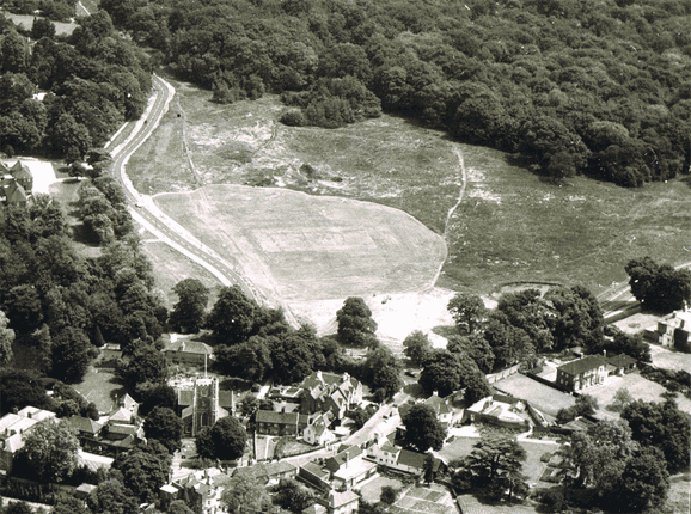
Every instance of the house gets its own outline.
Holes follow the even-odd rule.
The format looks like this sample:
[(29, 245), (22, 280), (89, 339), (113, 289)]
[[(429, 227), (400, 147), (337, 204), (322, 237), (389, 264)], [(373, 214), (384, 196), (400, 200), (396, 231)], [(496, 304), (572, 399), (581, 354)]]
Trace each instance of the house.
[(50, 419), (57, 420), (55, 413), (29, 406), (19, 410), (17, 414), (7, 414), (0, 419), (0, 469), (9, 473), (11, 470), (14, 456), (16, 452), (24, 446), (24, 438), (36, 424), (42, 421)]
[(588, 387), (604, 383), (607, 373), (606, 367), (607, 363), (606, 357), (599, 355), (589, 355), (582, 358), (567, 363), (557, 368), (557, 375), (556, 386), (560, 389), (570, 392), (576, 391), (580, 391)]
[(330, 481), (331, 476), (330, 472), (326, 469), (317, 461), (312, 461), (300, 467), (298, 475), (303, 481), (319, 491), (326, 492), (332, 489)]
[(204, 514), (223, 514), (227, 512), (221, 500), (222, 494), (231, 476), (215, 468), (211, 468), (195, 472), (171, 483), (163, 485), (160, 489), (162, 507), (166, 508), (172, 501), (180, 499), (187, 503), (195, 506), (194, 511)]
[(306, 414), (329, 411), (334, 415), (335, 419), (342, 419), (348, 410), (354, 409), (362, 403), (362, 384), (347, 373), (340, 374), (315, 371), (304, 379), (300, 386), (301, 393), (299, 399), (301, 413)]
[(9, 170), (10, 174), (13, 178), (26, 192), (31, 193), (33, 182), (33, 178), (29, 169), (26, 165), (17, 160), (17, 161)]
[(330, 420), (328, 412), (317, 415), (311, 419), (303, 431), (303, 438), (307, 443), (319, 446), (325, 446), (336, 441), (337, 437), (336, 434), (329, 429)]
[(452, 426), (455, 422), (459, 421), (458, 411), (453, 408), (449, 399), (439, 397), (438, 392), (434, 391), (433, 395), (422, 402), (422, 403), (431, 407), (434, 411), (438, 419), (443, 426), (447, 427)]
[(171, 379), (167, 383), (175, 390), (177, 397), (177, 413), (183, 420), (183, 435), (194, 437), (203, 427), (211, 427), (217, 420), (234, 413), (236, 409), (234, 391), (220, 391), (219, 380), (215, 378), (204, 378), (188, 377)]
[(621, 376), (632, 371), (636, 368), (636, 359), (626, 354), (620, 354), (607, 358), (607, 366), (608, 374)]
[(323, 468), (329, 471), (332, 484), (336, 489), (341, 491), (353, 488), (354, 486), (376, 474), (377, 468), (376, 463), (364, 460), (362, 449), (356, 446), (350, 446), (348, 447), (341, 447), (336, 455), (325, 460)]
[(672, 315), (659, 322), (657, 331), (659, 344), (669, 348), (673, 348), (686, 353), (691, 353), (691, 310), (684, 304), (684, 309), (679, 311), (674, 311)]
[(435, 457), (430, 453), (425, 454), (404, 449), (393, 444), (385, 438), (380, 438), (369, 450), (369, 457), (378, 464), (401, 472), (408, 473), (418, 476), (422, 476), (425, 472), (428, 465), (432, 465), (431, 473), (436, 474), (442, 470), (444, 464), (439, 458)]
[(105, 343), (100, 349), (101, 357), (103, 361), (108, 361), (117, 360), (122, 358), (122, 352), (120, 344), (112, 343)]
[(282, 436), (296, 436), (298, 433), (299, 412), (287, 412), (283, 410), (279, 412), (272, 410), (258, 410), (256, 413), (256, 434)]
[(192, 367), (202, 369), (210, 365), (210, 361), (214, 358), (212, 349), (209, 345), (202, 342), (188, 340), (180, 337), (173, 333), (166, 342), (162, 351), (163, 352), (168, 366), (179, 366), (188, 368)]
[(358, 512), (359, 504), (359, 496), (352, 491), (348, 490), (341, 492), (333, 490), (329, 491), (327, 509), (329, 514), (354, 514)]
[(504, 395), (497, 394), (484, 398), (467, 408), (464, 413), (464, 421), (474, 423), (487, 423), (502, 427), (522, 430), (526, 431), (530, 429), (530, 416), (528, 412), (526, 402), (522, 400)]
[(63, 423), (71, 427), (79, 439), (86, 438), (92, 439), (97, 437), (104, 425), (87, 417), (79, 416), (72, 416), (67, 418), (63, 418)]
[(297, 474), (297, 467), (289, 463), (280, 461), (269, 463), (261, 463), (249, 466), (237, 468), (234, 472), (233, 476), (239, 475), (251, 478), (256, 482), (271, 486), (278, 484), (283, 479), (294, 478)]

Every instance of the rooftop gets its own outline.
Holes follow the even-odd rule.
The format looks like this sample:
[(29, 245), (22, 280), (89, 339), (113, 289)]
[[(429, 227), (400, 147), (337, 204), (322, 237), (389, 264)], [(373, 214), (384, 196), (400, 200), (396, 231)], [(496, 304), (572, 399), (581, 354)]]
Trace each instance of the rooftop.
[(583, 373), (604, 365), (608, 362), (605, 356), (599, 355), (589, 355), (579, 359), (575, 360), (558, 367), (558, 370), (571, 375), (575, 375)]
[(258, 410), (256, 414), (256, 423), (268, 423), (291, 424), (297, 424), (299, 414), (296, 412), (278, 412), (271, 410)]

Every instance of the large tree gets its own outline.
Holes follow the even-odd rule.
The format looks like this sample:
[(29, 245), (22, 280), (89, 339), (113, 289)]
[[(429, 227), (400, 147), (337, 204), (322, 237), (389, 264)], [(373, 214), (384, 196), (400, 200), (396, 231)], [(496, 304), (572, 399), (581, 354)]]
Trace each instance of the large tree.
[(421, 365), (432, 348), (428, 336), (420, 331), (414, 331), (404, 339), (403, 344), (404, 349), (403, 353), (410, 359), (411, 363), (417, 366)]
[(522, 462), (526, 459), (526, 452), (514, 439), (504, 436), (485, 436), (475, 444), (473, 449), (464, 460), (460, 473), (465, 475), (467, 479), (474, 487), (497, 499), (501, 498), (506, 494), (510, 500), (514, 494), (527, 492), (527, 485), (521, 473)]
[(271, 498), (264, 484), (245, 474), (236, 474), (229, 480), (221, 497), (222, 502), (230, 514), (253, 514), (257, 512), (268, 512), (271, 505)]
[(173, 329), (184, 334), (193, 333), (197, 333), (202, 326), (205, 311), (209, 298), (209, 290), (200, 280), (187, 278), (175, 284), (174, 291), (178, 297), (178, 301), (171, 312), (170, 317), (170, 323)]
[(457, 293), (449, 302), (447, 308), (452, 315), (459, 330), (471, 334), (479, 329), (487, 313), (484, 303), (480, 297), (476, 295), (463, 293)]
[(20, 449), (15, 458), (26, 467), (26, 471), (30, 472), (32, 477), (37, 478), (41, 481), (47, 483), (61, 482), (71, 476), (77, 466), (77, 453), (79, 449), (79, 442), (69, 427), (54, 420), (48, 419), (35, 425), (24, 438), (24, 446)]
[(112, 467), (121, 473), (123, 485), (132, 492), (134, 496), (142, 502), (153, 502), (158, 496), (160, 487), (167, 482), (170, 470), (171, 458), (167, 449), (155, 440), (145, 445), (137, 446), (125, 453), (121, 453), (115, 458)]
[(640, 512), (645, 512), (662, 507), (665, 502), (669, 486), (668, 473), (666, 468), (664, 455), (655, 448), (643, 448), (632, 456), (627, 462), (615, 490), (609, 493), (609, 502), (616, 511), (633, 513)]
[(144, 425), (145, 432), (147, 439), (153, 439), (157, 440), (171, 452), (174, 452), (182, 447), (182, 438), (183, 426), (182, 419), (171, 409), (164, 407), (155, 407), (148, 415), (145, 420)]
[(118, 373), (126, 388), (130, 391), (135, 391), (137, 385), (146, 383), (161, 384), (165, 378), (166, 372), (165, 358), (158, 349), (151, 345), (140, 342), (134, 349), (132, 353), (118, 369)]
[(630, 278), (631, 293), (641, 302), (643, 308), (658, 312), (667, 312), (683, 308), (684, 302), (691, 303), (691, 270), (685, 269), (676, 270), (667, 264), (659, 264), (649, 257), (645, 257), (641, 259), (634, 259), (628, 262), (625, 269)]
[(224, 460), (239, 459), (244, 453), (247, 436), (245, 428), (238, 419), (232, 416), (228, 416), (220, 419), (214, 424), (209, 433), (209, 436), (213, 445), (214, 457)]
[(314, 504), (315, 499), (310, 491), (293, 479), (284, 479), (279, 483), (277, 494), (274, 498), (274, 502), (282, 508), (290, 511), (294, 513), (299, 514), (309, 507)]
[(51, 353), (51, 366), (50, 375), (61, 380), (66, 383), (71, 384), (80, 383), (83, 379), (89, 364), (93, 356), (95, 356), (96, 350), (82, 330), (80, 330), (70, 327), (66, 327), (52, 338)]
[(445, 439), (446, 434), (434, 411), (430, 406), (422, 404), (414, 404), (402, 420), (405, 430), (404, 444), (413, 449), (421, 452), (425, 452), (430, 448), (436, 450), (440, 449)]
[(448, 338), (447, 350), (452, 353), (459, 355), (465, 354), (474, 360), (480, 370), (484, 373), (489, 373), (493, 372), (495, 359), (493, 350), (485, 339), (482, 334), (474, 334), (469, 336), (463, 336), (453, 335)]
[(255, 327), (255, 318), (258, 312), (259, 308), (255, 301), (247, 297), (239, 286), (235, 285), (222, 289), (217, 300), (207, 318), (207, 327), (212, 330), (214, 335), (218, 341), (230, 344), (240, 343), (247, 340), (252, 334)]
[(639, 442), (643, 446), (656, 447), (662, 451), (665, 456), (668, 472), (673, 473), (689, 469), (689, 447), (691, 447), (691, 429), (687, 415), (680, 410), (672, 399), (661, 404), (636, 400), (625, 407), (621, 415), (623, 419), (627, 420), (630, 427), (632, 439)]
[(361, 297), (350, 297), (345, 300), (341, 309), (336, 313), (337, 327), (337, 340), (342, 344), (350, 346), (359, 346), (364, 347), (373, 346), (376, 342), (375, 333), (377, 326), (372, 316), (372, 312)]
[(431, 353), (426, 360), (420, 377), (419, 382), (426, 394), (431, 394), (436, 391), (441, 396), (447, 396), (461, 387), (462, 373), (461, 365), (458, 356), (446, 350), (438, 350)]
[(121, 482), (112, 478), (99, 484), (97, 488), (92, 492), (87, 499), (87, 503), (89, 507), (94, 514), (128, 514), (139, 511), (139, 500), (132, 492), (125, 488)]

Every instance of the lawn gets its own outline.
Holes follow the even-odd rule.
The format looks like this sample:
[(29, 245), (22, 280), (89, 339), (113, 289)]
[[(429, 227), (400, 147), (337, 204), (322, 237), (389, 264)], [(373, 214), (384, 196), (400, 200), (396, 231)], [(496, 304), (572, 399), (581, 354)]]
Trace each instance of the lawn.
[(691, 196), (688, 184), (681, 181), (649, 185), (639, 190), (630, 190), (584, 178), (570, 179), (561, 185), (545, 182), (527, 171), (507, 163), (504, 154), (490, 149), (453, 143), (440, 132), (415, 126), (400, 118), (385, 116), (336, 130), (285, 127), (276, 121), (285, 107), (271, 94), (257, 101), (242, 101), (227, 106), (209, 103), (210, 93), (177, 82), (178, 95), (160, 128), (133, 158), (130, 172), (136, 186), (146, 193), (187, 190), (209, 183), (265, 184), (303, 190), (316, 195), (338, 195), (386, 204), (406, 211), (437, 233), (443, 233), (448, 210), (456, 200), (461, 182), (461, 158), (466, 168), (466, 192), (448, 227), (449, 254), (439, 285), (494, 293), (501, 284), (514, 281), (551, 281), (586, 284), (597, 292), (626, 277), (622, 268), (630, 258), (646, 255), (675, 263), (688, 260), (683, 232), (691, 225)]
[(691, 354), (677, 352), (655, 344), (650, 344), (650, 350), (652, 363), (655, 367), (676, 370), (682, 370), (691, 371)]
[[(666, 400), (660, 395), (666, 390), (663, 386), (642, 377), (638, 372), (634, 372), (623, 376), (624, 377), (612, 376), (608, 377), (605, 384), (588, 388), (585, 392), (597, 399), (601, 410), (611, 404), (616, 393), (620, 388), (624, 388), (628, 390), (633, 399), (640, 399), (644, 401), (660, 403)], [(676, 400), (681, 410), (691, 414), (691, 400), (680, 395), (678, 395)]]
[(532, 505), (504, 504), (486, 504), (481, 502), (472, 495), (461, 495), (457, 497), (457, 502), (464, 514), (535, 514), (538, 512)]
[(556, 416), (557, 411), (563, 408), (567, 408), (574, 405), (575, 401), (574, 397), (551, 387), (540, 383), (519, 373), (507, 378), (499, 381), (494, 384), (495, 387), (518, 398), (528, 400), (532, 406), (536, 408), (542, 412), (552, 416)]
[(428, 487), (418, 487), (410, 489), (396, 501), (394, 505), (388, 511), (393, 514), (446, 514), (457, 511), (452, 497), (449, 491), (441, 486), (435, 484)]
[[(33, 24), (34, 15), (3, 13), (7, 17), (11, 19), (14, 24), (23, 26), (25, 29), (30, 30)], [(55, 26), (57, 35), (61, 36), (63, 35), (70, 36), (76, 27), (76, 23), (69, 23), (51, 21)]]
[(380, 475), (377, 476), (365, 481), (363, 485), (359, 487), (359, 491), (361, 498), (369, 503), (376, 503), (380, 501), (381, 492), (382, 488), (388, 486), (398, 490), (404, 489), (404, 484), (399, 479)]
[(112, 412), (116, 395), (122, 394), (120, 385), (115, 382), (115, 375), (112, 369), (100, 368), (90, 366), (82, 382), (74, 387), (88, 402), (94, 402), (97, 406), (100, 413), (108, 413)]

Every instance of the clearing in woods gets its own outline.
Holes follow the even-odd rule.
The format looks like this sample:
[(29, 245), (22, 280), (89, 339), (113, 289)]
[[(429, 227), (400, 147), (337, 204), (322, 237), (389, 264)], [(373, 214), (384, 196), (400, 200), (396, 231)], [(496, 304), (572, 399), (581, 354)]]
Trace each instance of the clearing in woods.
[[(525, 170), (507, 163), (505, 155), (495, 150), (450, 142), (442, 132), (418, 127), (400, 118), (386, 115), (336, 130), (285, 127), (277, 121), (285, 108), (274, 94), (258, 100), (221, 105), (210, 102), (210, 93), (176, 81), (177, 94), (170, 111), (154, 134), (132, 158), (129, 172), (136, 187), (144, 194), (192, 190), (207, 184), (251, 184), (297, 189), (316, 195), (335, 195), (384, 204), (406, 211), (435, 232), (446, 235), (449, 251), (437, 285), (491, 294), (508, 281), (552, 281), (584, 284), (599, 294), (614, 281), (625, 282), (624, 265), (629, 259), (646, 255), (673, 263), (686, 262), (691, 251), (686, 234), (691, 228), (691, 196), (687, 179), (647, 185), (639, 190), (626, 189), (581, 177), (570, 179), (561, 185), (547, 182)], [(464, 163), (466, 181), (463, 197), (446, 224), (447, 214), (457, 200), (463, 183), (459, 160)]]

